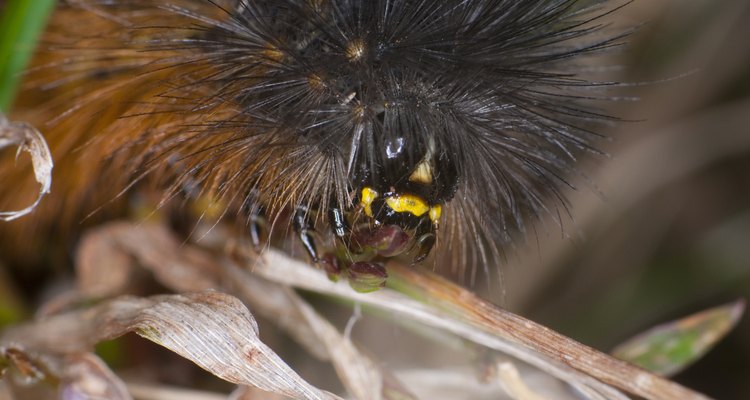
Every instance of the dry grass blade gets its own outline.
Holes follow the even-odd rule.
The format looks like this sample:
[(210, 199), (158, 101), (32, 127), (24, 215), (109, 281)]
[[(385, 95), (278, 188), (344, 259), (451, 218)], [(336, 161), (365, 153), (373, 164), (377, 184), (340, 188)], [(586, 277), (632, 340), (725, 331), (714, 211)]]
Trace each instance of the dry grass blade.
[[(177, 240), (166, 226), (155, 224), (136, 224), (128, 222), (113, 222), (91, 230), (84, 235), (77, 251), (76, 263), (78, 288), (83, 295), (93, 297), (107, 297), (123, 294), (127, 292), (133, 270), (136, 264), (151, 271), (159, 282), (177, 292), (196, 292), (219, 287), (219, 268), (209, 254)], [(134, 264), (133, 259), (139, 261)]]
[(91, 353), (80, 353), (71, 355), (65, 358), (64, 363), (64, 388), (61, 390), (65, 393), (64, 398), (81, 399), (133, 400), (133, 399), (124, 384), (107, 366), (100, 358)]
[(73, 353), (89, 349), (98, 342), (117, 337), (129, 332), (135, 332), (185, 357), (218, 377), (233, 383), (255, 386), (264, 390), (296, 398), (313, 399), (339, 399), (334, 395), (317, 389), (301, 378), (258, 338), (258, 330), (254, 318), (240, 301), (228, 295), (214, 292), (205, 292), (186, 295), (158, 296), (147, 298), (124, 297), (105, 302), (86, 310), (62, 314), (8, 330), (2, 338), (4, 342), (22, 343), (35, 350), (52, 353)]
[(266, 392), (262, 391), (259, 389), (246, 386), (242, 386), (237, 389), (231, 394), (227, 400), (287, 400), (288, 398), (280, 395)]
[(15, 381), (19, 381), (25, 384), (45, 381), (49, 383), (58, 383), (61, 379), (62, 374), (54, 372), (49, 364), (49, 360), (42, 360), (42, 357), (31, 353), (22, 346), (15, 344), (3, 344), (0, 348), (0, 376), (4, 378), (9, 376)]
[[(18, 146), (18, 153), (24, 151), (29, 153), (31, 157), (35, 178), (40, 185), (40, 191), (35, 201), (29, 206), (23, 209), (15, 211), (4, 211), (0, 212), (0, 220), (5, 221), (10, 221), (21, 217), (28, 214), (35, 209), (45, 194), (50, 192), (53, 163), (50, 150), (44, 138), (40, 132), (31, 126), (25, 123), (13, 123), (9, 121), (0, 112), (0, 149), (10, 146)], [(2, 188), (0, 185), (0, 189), (9, 190), (12, 188)]]
[[(423, 369), (397, 371), (397, 375), (413, 388), (420, 399), (482, 400), (526, 400), (537, 399), (560, 400), (579, 400), (584, 398), (581, 393), (570, 391), (566, 384), (545, 373), (524, 364), (514, 365), (518, 373), (518, 377), (500, 377), (501, 370), (497, 368), (487, 381), (477, 379), (476, 370), (471, 368)], [(522, 397), (531, 393), (537, 397)], [(508, 389), (508, 382), (515, 387)], [(516, 393), (508, 393), (515, 389)], [(505, 360), (504, 364), (511, 364)]]
[[(398, 385), (395, 377), (389, 376), (384, 383), (383, 375), (388, 375), (373, 360), (362, 354), (350, 340), (342, 335), (326, 320), (289, 288), (249, 274), (233, 265), (226, 265), (223, 269), (215, 264), (211, 254), (202, 249), (180, 242), (163, 225), (151, 224), (136, 225), (125, 222), (109, 224), (89, 232), (80, 245), (77, 260), (78, 290), (86, 296), (108, 296), (121, 293), (126, 286), (133, 267), (132, 259), (139, 260), (138, 265), (151, 271), (160, 283), (176, 291), (197, 290), (208, 288), (221, 288), (237, 295), (257, 313), (273, 320), (307, 350), (321, 360), (331, 361), (347, 390), (357, 399), (370, 399), (391, 398), (408, 399), (414, 397)], [(102, 269), (101, 264), (106, 261), (107, 267)]]
[(498, 335), (535, 350), (550, 358), (616, 387), (647, 399), (702, 399), (706, 397), (680, 385), (584, 345), (538, 324), (507, 311), (500, 309), (462, 288), (433, 274), (394, 264), (390, 269), (395, 277), (408, 283), (411, 290), (422, 292), (417, 294), (428, 303), (443, 311), (449, 312), (452, 318), (465, 322), (488, 333)]
[(332, 358), (333, 364), (339, 376), (349, 392), (356, 400), (379, 400), (383, 398), (382, 393), (383, 378), (379, 369), (370, 359), (361, 354), (349, 338), (341, 335), (337, 329), (315, 311), (312, 307), (297, 296), (294, 296), (297, 306), (304, 316), (305, 322), (312, 327), (324, 344)]
[(132, 383), (128, 383), (127, 387), (136, 399), (141, 400), (226, 400), (228, 396), (215, 393), (178, 388), (163, 386), (148, 385)]
[[(324, 351), (327, 359), (331, 361), (343, 384), (355, 399), (383, 399), (404, 400), (413, 399), (414, 395), (406, 391), (396, 378), (359, 350), (349, 338), (341, 334), (333, 325), (320, 315), (306, 302), (292, 290), (249, 274), (233, 265), (227, 264), (227, 271), (240, 295), (254, 305), (260, 303), (253, 293), (266, 297), (263, 308), (275, 310), (277, 318), (289, 320), (291, 315), (296, 317), (296, 330), (284, 329), (294, 335), (298, 342), (310, 344), (312, 339), (318, 343), (318, 351)], [(275, 304), (269, 305), (268, 296), (275, 298)], [(311, 334), (312, 338), (298, 338), (304, 333)]]
[(256, 315), (261, 315), (274, 321), (276, 325), (289, 335), (311, 355), (322, 361), (330, 361), (331, 357), (326, 346), (322, 340), (309, 324), (305, 323), (306, 319), (297, 305), (298, 296), (288, 288), (249, 274), (235, 266), (227, 264), (226, 269), (228, 289), (248, 304), (253, 310)]
[(511, 396), (514, 400), (543, 400), (544, 398), (530, 389), (528, 385), (523, 380), (517, 368), (512, 363), (504, 362), (498, 366), (498, 375), (505, 389)]
[(435, 276), (415, 269), (392, 265), (388, 268), (392, 278), (408, 283), (410, 291), (421, 297), (419, 302), (391, 290), (384, 290), (366, 295), (356, 293), (344, 283), (330, 282), (322, 272), (311, 269), (305, 264), (274, 251), (270, 251), (263, 257), (263, 261), (254, 266), (254, 271), (268, 279), (293, 286), (341, 297), (389, 311), (416, 321), (448, 331), (477, 343), (512, 356), (537, 367), (576, 387), (588, 388), (606, 398), (620, 399), (628, 398), (612, 386), (649, 399), (704, 399), (704, 396), (646, 371), (585, 346), (546, 328), (508, 312), (499, 309), (493, 305), (482, 300), (469, 291)]
[[(51, 352), (43, 353), (32, 352), (16, 343), (0, 349), (0, 372), (4, 369), (1, 365), (6, 364), (8, 370), (2, 376), (7, 384), (4, 390), (1, 386), (0, 391), (7, 390), (7, 399), (53, 398), (60, 397), (64, 399), (87, 399), (132, 400), (124, 384), (107, 366), (99, 357), (92, 353), (78, 353), (62, 355)], [(0, 399), (5, 399), (1, 393)]]
[(144, 326), (140, 324), (139, 334), (189, 359), (208, 371), (221, 378), (234, 383), (250, 385), (269, 391), (283, 394), (297, 398), (316, 399), (326, 399), (337, 398), (313, 387), (303, 380), (290, 368), (269, 348), (259, 340), (257, 327), (253, 318), (239, 300), (224, 294), (208, 292), (184, 297), (181, 301), (161, 301), (143, 312), (150, 321)]

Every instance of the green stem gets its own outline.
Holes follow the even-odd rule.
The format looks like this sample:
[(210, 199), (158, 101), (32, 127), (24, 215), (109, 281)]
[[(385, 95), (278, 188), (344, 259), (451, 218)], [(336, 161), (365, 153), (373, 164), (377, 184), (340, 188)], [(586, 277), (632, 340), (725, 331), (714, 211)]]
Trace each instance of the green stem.
[(0, 18), (0, 111), (7, 112), (11, 105), (20, 82), (22, 74), (32, 55), (38, 39), (55, 4), (56, 0), (8, 0), (3, 14)]

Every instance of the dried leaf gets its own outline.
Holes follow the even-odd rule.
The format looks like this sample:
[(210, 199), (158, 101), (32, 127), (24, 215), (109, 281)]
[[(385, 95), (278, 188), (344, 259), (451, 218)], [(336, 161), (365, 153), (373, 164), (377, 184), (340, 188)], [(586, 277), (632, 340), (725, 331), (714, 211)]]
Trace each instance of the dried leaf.
[[(418, 273), (410, 268), (389, 267), (389, 271), (396, 271), (396, 279), (405, 280), (421, 300), (417, 301), (387, 289), (368, 295), (357, 294), (344, 283), (337, 284), (326, 278), (324, 273), (272, 250), (263, 256), (263, 262), (252, 265), (254, 272), (282, 286), (290, 285), (340, 296), (352, 301), (369, 304), (446, 331), (525, 361), (571, 385), (591, 399), (609, 398), (622, 399), (627, 397), (604, 382), (616, 382), (619, 387), (650, 398), (703, 398), (698, 394), (614, 359), (519, 317), (496, 308), (463, 289), (429, 274)], [(149, 235), (137, 234), (128, 239), (130, 232), (122, 229), (115, 240), (144, 264), (154, 264), (148, 268), (166, 268), (164, 258), (142, 256), (145, 245), (136, 243)], [(244, 295), (259, 289), (249, 287), (239, 290), (236, 284), (243, 281), (239, 277), (246, 273), (234, 274), (223, 271), (235, 290)], [(334, 347), (319, 336), (307, 344), (313, 348), (322, 344), (331, 354)], [(174, 263), (171, 269), (196, 268), (192, 261)], [(298, 333), (302, 335), (313, 333), (317, 336), (322, 329), (308, 323), (312, 329), (304, 328)], [(289, 311), (290, 302), (288, 298), (275, 306), (280, 311), (285, 308)], [(357, 393), (358, 388), (373, 386), (364, 384), (351, 392), (359, 397), (373, 395), (369, 392)], [(263, 289), (254, 294), (256, 299), (274, 292)], [(297, 323), (304, 314), (295, 311), (288, 315), (294, 315)], [(340, 373), (344, 380), (354, 382), (358, 379)], [(180, 250), (201, 251), (194, 247), (183, 245)], [(226, 281), (213, 276), (208, 281)], [(345, 367), (344, 372), (356, 375), (356, 368), (350, 372)], [(171, 287), (175, 284), (167, 279), (163, 282)], [(206, 252), (197, 258), (211, 258)], [(393, 398), (397, 398), (402, 394), (396, 390)], [(333, 361), (346, 365), (343, 359)]]
[(247, 386), (243, 386), (238, 388), (231, 394), (227, 400), (284, 400), (288, 399), (288, 397), (263, 391), (259, 389)]
[(74, 399), (87, 400), (105, 399), (110, 400), (133, 400), (124, 383), (113, 373), (100, 358), (90, 352), (81, 354), (75, 354), (65, 357), (62, 386), (60, 391), (62, 400)]
[(744, 312), (745, 304), (744, 300), (736, 302), (704, 311), (679, 320), (660, 325), (640, 334), (620, 345), (613, 351), (613, 355), (621, 359), (629, 361), (644, 368), (664, 376), (670, 376), (679, 372), (700, 358), (729, 333), (739, 320)]
[[(76, 262), (78, 289), (84, 296), (96, 298), (124, 294), (129, 286), (129, 281), (135, 267), (133, 260), (140, 260), (137, 266), (152, 271), (158, 282), (175, 291), (198, 291), (221, 286), (223, 290), (234, 293), (251, 306), (255, 313), (272, 320), (314, 356), (323, 361), (330, 359), (323, 344), (307, 324), (299, 322), (305, 319), (288, 295), (288, 290), (280, 285), (247, 274), (237, 268), (222, 268), (214, 263), (214, 258), (202, 249), (178, 241), (165, 227), (155, 224), (139, 224), (124, 222), (114, 222), (87, 232), (78, 247)], [(172, 249), (161, 256), (154, 254), (154, 249)]]
[(624, 399), (629, 398), (611, 385), (649, 399), (705, 399), (705, 396), (576, 342), (547, 328), (496, 307), (480, 299), (471, 292), (424, 271), (393, 265), (389, 265), (389, 274), (407, 281), (412, 292), (419, 292), (422, 301), (416, 301), (392, 290), (385, 289), (369, 294), (356, 293), (344, 283), (330, 282), (322, 271), (316, 270), (279, 252), (270, 249), (253, 268), (253, 272), (275, 282), (340, 297), (388, 311), (397, 316), (450, 332), (476, 343), (524, 361), (568, 383), (583, 393), (591, 393), (590, 398)]
[(544, 400), (544, 398), (529, 388), (522, 378), (517, 368), (511, 362), (503, 362), (498, 367), (498, 376), (506, 392), (515, 400)]
[[(20, 380), (25, 384), (32, 384), (44, 381), (51, 382), (59, 381), (59, 377), (51, 372), (49, 366), (37, 356), (29, 353), (27, 350), (17, 345), (6, 346), (0, 347), (0, 370), (2, 370), (2, 376), (9, 374), (13, 374), (15, 379)], [(9, 370), (13, 372), (6, 372)]]
[[(50, 193), (51, 181), (51, 174), (53, 166), (52, 156), (49, 148), (44, 138), (40, 132), (33, 127), (25, 123), (13, 123), (9, 121), (0, 112), (0, 149), (13, 145), (18, 146), (18, 152), (24, 151), (30, 154), (36, 181), (40, 184), (40, 189), (39, 194), (33, 204), (21, 210), (0, 212), (0, 220), (5, 221), (10, 221), (21, 217), (30, 213), (40, 202), (44, 195)], [(3, 190), (10, 190), (13, 188), (0, 187)]]
[[(381, 369), (373, 360), (360, 352), (355, 345), (294, 292), (288, 288), (251, 275), (233, 265), (227, 265), (227, 272), (239, 293), (250, 297), (250, 304), (257, 305), (261, 299), (255, 297), (263, 297), (262, 306), (269, 310), (274, 309), (280, 325), (287, 325), (283, 321), (294, 322), (294, 329), (289, 325), (287, 331), (296, 332), (298, 339), (308, 343), (308, 347), (315, 346), (315, 351), (324, 353), (332, 362), (343, 384), (355, 399), (414, 399), (413, 395), (406, 391), (397, 379)], [(269, 304), (271, 299), (274, 299), (273, 305)]]
[(545, 371), (556, 377), (573, 385), (590, 386), (614, 399), (623, 399), (628, 398), (611, 387), (585, 374), (578, 372), (531, 349), (496, 333), (486, 332), (468, 324), (444, 312), (388, 289), (366, 294), (359, 293), (350, 288), (345, 282), (331, 282), (322, 271), (316, 270), (301, 262), (290, 258), (279, 252), (270, 249), (263, 257), (263, 261), (254, 265), (253, 272), (273, 281), (340, 297), (388, 311), (397, 316), (450, 332), (471, 341), (520, 359)]
[(223, 394), (193, 390), (188, 390), (181, 388), (171, 387), (160, 385), (155, 385), (128, 383), (127, 388), (137, 400), (227, 400), (227, 396)]
[(90, 231), (84, 236), (78, 250), (76, 262), (78, 284), (79, 290), (86, 295), (96, 297), (121, 295), (127, 284), (133, 266), (132, 259), (137, 260), (141, 266), (151, 271), (159, 282), (178, 292), (199, 291), (218, 288), (219, 269), (209, 254), (178, 241), (165, 226), (158, 224), (136, 224), (128, 222), (115, 222)]
[[(223, 294), (209, 292), (191, 296), (183, 301), (162, 301), (143, 311), (144, 322), (139, 323), (138, 334), (151, 340), (189, 359), (219, 377), (230, 382), (255, 386), (265, 390), (300, 398), (323, 399), (330, 397), (302, 380), (275, 353), (259, 340), (257, 325), (245, 307), (236, 299)], [(170, 296), (174, 298), (183, 296)]]
[(358, 400), (382, 400), (383, 377), (378, 367), (368, 358), (361, 354), (348, 337), (341, 335), (338, 330), (318, 314), (312, 307), (297, 296), (294, 297), (297, 306), (304, 316), (305, 320), (318, 335), (328, 350), (336, 370), (344, 385), (353, 397)]
[[(132, 259), (138, 259), (140, 265), (154, 272), (158, 281), (168, 287), (177, 291), (189, 289), (196, 290), (211, 286), (216, 287), (222, 282), (251, 306), (254, 312), (272, 319), (310, 352), (322, 360), (332, 360), (334, 365), (346, 388), (358, 399), (379, 399), (383, 390), (383, 372), (372, 360), (360, 353), (348, 338), (344, 338), (335, 328), (318, 314), (294, 292), (283, 286), (249, 274), (233, 265), (225, 265), (222, 271), (218, 271), (211, 256), (203, 250), (180, 242), (163, 226), (152, 224), (135, 224), (122, 222), (109, 224), (89, 232), (84, 238), (79, 248), (77, 260), (79, 287), (87, 296), (103, 296), (119, 292), (125, 287), (132, 268)], [(398, 384), (395, 377), (389, 377), (388, 398), (408, 399), (413, 397)], [(106, 260), (107, 268), (101, 268), (102, 260)], [(222, 280), (221, 273), (226, 275)]]
[[(420, 399), (482, 400), (525, 400), (534, 399), (533, 397), (511, 396), (502, 387), (503, 382), (496, 379), (485, 382), (477, 378), (476, 370), (471, 368), (450, 368), (441, 370), (429, 369), (405, 370), (396, 371), (396, 375), (414, 389)], [(522, 385), (528, 388), (533, 388), (538, 395), (535, 399), (560, 400), (579, 400), (583, 398), (581, 394), (569, 390), (564, 383), (538, 370), (521, 364), (513, 366), (518, 373), (518, 377), (512, 377), (512, 385)], [(529, 393), (520, 388), (519, 393)]]
[(61, 381), (62, 372), (60, 366), (59, 357), (53, 355), (31, 352), (22, 345), (15, 343), (8, 345), (0, 346), (0, 385), (4, 385), (5, 396), (9, 399), (20, 399), (53, 398), (57, 392), (58, 385)]
[(320, 360), (329, 361), (330, 357), (324, 344), (309, 324), (304, 323), (305, 319), (289, 292), (288, 288), (247, 273), (233, 265), (226, 265), (227, 283), (231, 292), (238, 296), (250, 306), (256, 314), (261, 315), (272, 320), (308, 352)]
[(218, 377), (237, 384), (249, 385), (295, 398), (312, 399), (339, 399), (334, 395), (317, 389), (301, 378), (259, 339), (256, 322), (245, 306), (236, 298), (218, 292), (204, 292), (196, 294), (161, 296), (146, 298), (124, 297), (105, 302), (86, 310), (57, 315), (37, 322), (9, 329), (2, 338), (3, 342), (14, 341), (41, 351), (68, 353), (90, 349), (98, 342), (120, 336), (128, 332), (135, 332), (185, 357)]
[[(502, 391), (499, 384), (489, 384), (478, 381), (474, 370), (454, 368), (437, 370), (433, 369), (404, 370), (396, 371), (397, 376), (414, 390), (420, 399), (480, 400), (514, 400)], [(555, 397), (555, 400), (574, 400), (568, 396)]]

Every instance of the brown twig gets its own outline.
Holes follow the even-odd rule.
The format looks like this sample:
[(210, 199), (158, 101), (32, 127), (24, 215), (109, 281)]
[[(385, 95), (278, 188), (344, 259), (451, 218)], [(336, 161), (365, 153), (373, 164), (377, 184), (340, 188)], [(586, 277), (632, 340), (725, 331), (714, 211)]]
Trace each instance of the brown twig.
[(473, 293), (431, 273), (419, 269), (397, 265), (389, 265), (390, 277), (406, 280), (412, 289), (421, 291), (425, 300), (430, 304), (441, 310), (449, 312), (453, 317), (462, 320), (487, 332), (510, 339), (557, 361), (630, 393), (649, 399), (671, 400), (706, 399), (707, 397), (645, 370), (584, 345), (541, 325), (500, 308), (478, 297)]

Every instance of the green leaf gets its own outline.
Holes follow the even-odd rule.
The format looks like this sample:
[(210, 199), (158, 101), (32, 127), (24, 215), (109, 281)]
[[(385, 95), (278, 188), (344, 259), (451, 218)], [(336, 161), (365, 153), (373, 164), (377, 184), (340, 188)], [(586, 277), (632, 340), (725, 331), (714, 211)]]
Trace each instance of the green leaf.
[(14, 97), (20, 81), (21, 74), (31, 58), (39, 36), (46, 24), (48, 17), (55, 5), (55, 0), (9, 0), (6, 4), (3, 14), (0, 18), (0, 111), (8, 111)]
[(657, 326), (635, 337), (616, 347), (612, 352), (615, 357), (628, 361), (660, 375), (669, 376), (676, 374), (703, 356), (717, 343), (727, 335), (736, 324), (744, 312), (745, 303), (742, 299), (733, 303), (707, 310), (676, 321)]

